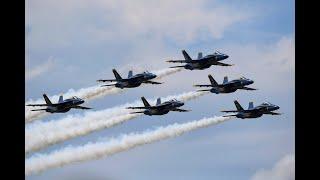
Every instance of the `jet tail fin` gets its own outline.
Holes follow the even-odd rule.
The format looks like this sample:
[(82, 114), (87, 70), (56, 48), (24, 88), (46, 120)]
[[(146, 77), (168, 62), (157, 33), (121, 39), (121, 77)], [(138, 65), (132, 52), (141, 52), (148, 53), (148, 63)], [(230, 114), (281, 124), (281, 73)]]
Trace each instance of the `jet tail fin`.
[(131, 78), (133, 75), (133, 71), (131, 69), (128, 73), (128, 78)]
[(146, 97), (141, 97), (141, 101), (142, 100), (145, 107), (150, 107), (150, 105), (146, 99), (144, 98)]
[(192, 59), (191, 58), (185, 50), (182, 50), (182, 53), (186, 61), (192, 61)]
[(238, 111), (244, 110), (240, 104), (236, 99), (234, 102), (234, 103)]
[(122, 78), (114, 68), (113, 70), (112, 70), (117, 81), (118, 80), (122, 80)]
[(63, 95), (60, 95), (59, 98), (58, 102), (60, 103), (63, 102)]
[(213, 87), (218, 86), (218, 84), (210, 74), (209, 73), (208, 77), (211, 83), (211, 84)]
[(51, 101), (50, 100), (45, 93), (44, 95), (43, 93), (43, 96), (45, 100), (46, 104), (51, 105), (52, 105)]
[(161, 103), (161, 98), (158, 98), (156, 104), (156, 105), (160, 105)]
[(223, 84), (227, 83), (228, 81), (228, 77), (226, 75), (223, 80)]
[(254, 107), (253, 102), (249, 102), (249, 104), (248, 109), (252, 109)]

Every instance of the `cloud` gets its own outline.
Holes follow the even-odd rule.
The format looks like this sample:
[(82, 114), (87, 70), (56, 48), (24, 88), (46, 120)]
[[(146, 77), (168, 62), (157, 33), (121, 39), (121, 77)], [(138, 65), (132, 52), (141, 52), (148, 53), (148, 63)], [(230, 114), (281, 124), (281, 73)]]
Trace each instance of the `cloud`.
[(32, 46), (39, 48), (63, 46), (68, 46), (83, 39), (87, 41), (96, 42), (111, 40), (115, 43), (120, 40), (133, 41), (141, 38), (166, 39), (174, 40), (178, 43), (190, 43), (200, 37), (221, 38), (226, 29), (234, 24), (248, 19), (252, 16), (246, 11), (225, 6), (215, 1), (210, 3), (206, 0), (188, 0), (190, 1), (178, 0), (174, 1), (166, 0), (160, 2), (143, 0), (139, 1), (121, 0), (97, 0), (93, 1), (73, 0), (66, 2), (61, 0), (49, 1), (32, 1), (28, 0), (29, 15), (26, 21), (28, 26), (31, 26), (33, 30), (30, 34), (33, 40)]
[(231, 57), (232, 62), (236, 64), (235, 67), (230, 69), (232, 71), (226, 72), (229, 74), (238, 76), (243, 75), (253, 79), (255, 82), (254, 86), (261, 90), (283, 92), (288, 90), (286, 89), (294, 89), (294, 78), (295, 56), (295, 52), (294, 39), (291, 35), (281, 37), (281, 38), (276, 41), (269, 44), (252, 44), (244, 45), (232, 46), (227, 50), (230, 51)]
[(54, 61), (52, 57), (50, 57), (46, 62), (37, 66), (32, 69), (28, 70), (26, 70), (25, 76), (26, 80), (29, 80), (42, 74), (50, 70), (55, 66)]
[(269, 179), (276, 180), (294, 180), (295, 178), (295, 159), (294, 154), (291, 154), (287, 155), (277, 162), (272, 169), (268, 170), (263, 169), (256, 172), (251, 179), (252, 180), (271, 180)]
[[(246, 19), (250, 16), (247, 13), (240, 10), (236, 11), (229, 7), (223, 6), (213, 1), (214, 6), (210, 8), (206, 7), (208, 1), (204, 0), (191, 0), (187, 1), (181, 0), (172, 1), (168, 0), (161, 1), (161, 3), (154, 1), (150, 1), (144, 0), (136, 2), (125, 0), (120, 1), (112, 0), (109, 1), (100, 1), (103, 7), (104, 7), (113, 15), (117, 14), (116, 19), (112, 21), (114, 25), (112, 27), (122, 31), (127, 31), (129, 27), (131, 32), (126, 34), (131, 35), (138, 35), (151, 33), (152, 36), (159, 37), (157, 36), (172, 38), (180, 42), (189, 42), (197, 38), (199, 34), (205, 33), (212, 38), (221, 38), (226, 28), (235, 23)], [(99, 29), (104, 31), (101, 34), (108, 35), (111, 29)]]

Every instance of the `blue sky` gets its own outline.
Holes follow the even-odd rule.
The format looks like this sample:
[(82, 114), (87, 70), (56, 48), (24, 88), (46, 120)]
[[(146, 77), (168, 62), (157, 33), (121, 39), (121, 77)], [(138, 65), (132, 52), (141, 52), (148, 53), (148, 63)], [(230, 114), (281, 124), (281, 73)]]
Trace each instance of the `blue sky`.
[[(113, 137), (130, 132), (139, 132), (152, 128), (177, 122), (181, 123), (215, 115), (221, 115), (220, 109), (233, 109), (233, 100), (238, 99), (243, 106), (247, 107), (249, 101), (253, 101), (257, 104), (265, 101), (269, 101), (281, 107), (282, 116), (267, 116), (254, 120), (234, 120), (216, 126), (198, 130), (179, 137), (144, 146), (103, 159), (76, 164), (46, 171), (40, 174), (26, 177), (29, 179), (151, 179), (250, 179), (262, 169), (271, 169), (281, 158), (294, 153), (294, 113), (295, 109), (294, 88), (294, 1), (236, 1), (232, 0), (222, 1), (151, 1), (75, 0), (66, 1), (58, 0), (27, 0), (26, 12), (26, 100), (40, 98), (42, 93), (53, 95), (66, 92), (70, 89), (76, 89), (96, 85), (96, 79), (113, 77), (111, 69), (116, 68), (125, 76), (130, 68), (135, 72), (141, 70), (161, 69), (170, 66), (163, 61), (170, 58), (182, 58), (181, 50), (186, 49), (192, 57), (196, 57), (197, 52), (201, 51), (205, 54), (218, 50), (231, 56), (224, 62), (236, 65), (232, 67), (215, 67), (202, 71), (183, 71), (165, 78), (161, 88), (149, 85), (92, 101), (86, 104), (98, 110), (134, 101), (143, 95), (147, 97), (160, 97), (194, 90), (191, 84), (208, 82), (207, 75), (212, 74), (219, 83), (226, 74), (231, 79), (242, 75), (256, 80), (252, 86), (260, 90), (252, 92), (238, 91), (232, 94), (222, 95), (211, 94), (186, 103), (186, 108), (193, 110), (188, 113), (170, 113), (165, 116), (155, 117), (141, 117), (112, 128), (99, 131), (86, 136), (73, 139), (51, 147), (40, 152), (49, 152), (69, 144), (76, 145), (84, 144), (89, 141), (96, 141), (103, 137)], [(44, 121), (58, 119), (65, 116), (53, 114), (43, 119)], [(84, 113), (72, 109), (68, 114)]]

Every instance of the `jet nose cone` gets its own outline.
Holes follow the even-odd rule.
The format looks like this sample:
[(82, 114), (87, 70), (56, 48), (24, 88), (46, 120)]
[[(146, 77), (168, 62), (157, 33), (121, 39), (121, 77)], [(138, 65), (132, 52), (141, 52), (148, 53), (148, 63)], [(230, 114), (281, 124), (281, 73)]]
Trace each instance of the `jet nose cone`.
[(229, 56), (227, 55), (225, 55), (225, 59), (229, 58)]
[(250, 80), (249, 83), (252, 84), (255, 82), (252, 80)]
[(275, 108), (277, 111), (280, 107), (279, 106), (275, 106)]

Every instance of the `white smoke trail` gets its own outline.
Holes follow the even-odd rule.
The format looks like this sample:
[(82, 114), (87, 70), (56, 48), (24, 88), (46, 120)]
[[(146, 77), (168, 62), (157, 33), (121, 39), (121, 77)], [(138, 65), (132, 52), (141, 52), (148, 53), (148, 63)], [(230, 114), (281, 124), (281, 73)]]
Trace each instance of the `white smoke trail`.
[(75, 147), (70, 146), (60, 150), (54, 152), (49, 154), (37, 154), (30, 158), (25, 160), (25, 174), (28, 175), (46, 170), (50, 168), (60, 167), (77, 162), (87, 161), (109, 156), (119, 152), (126, 151), (135, 147), (151, 143), (170, 138), (174, 137), (179, 136), (187, 132), (217, 124), (232, 119), (229, 117), (214, 117), (212, 118), (206, 118), (196, 121), (192, 121), (187, 123), (179, 124), (175, 123), (166, 127), (159, 127), (158, 129), (150, 131), (150, 130), (143, 133), (133, 133), (116, 138), (112, 139), (109, 141), (105, 141), (94, 143), (89, 143), (85, 145), (81, 146)]
[[(121, 89), (113, 87), (109, 87), (91, 86), (93, 87), (83, 88), (76, 91), (72, 89), (71, 89), (66, 93), (64, 95), (65, 97), (69, 97), (76, 96), (88, 101), (106, 96), (107, 95), (116, 94), (124, 91), (124, 89)], [(48, 113), (44, 111), (31, 111), (33, 108), (26, 106), (25, 109), (25, 121), (26, 123), (31, 122), (34, 120), (39, 119), (49, 114), (50, 113)], [(164, 77), (175, 73), (181, 71), (180, 67), (176, 69), (169, 68), (155, 71), (152, 72), (157, 75), (156, 79), (160, 79)], [(43, 99), (39, 99), (37, 100), (30, 100), (25, 103), (27, 104), (38, 104), (45, 103)], [(55, 95), (50, 97), (49, 97), (53, 103), (58, 101), (59, 95)]]
[[(93, 111), (85, 113), (83, 116), (77, 115), (70, 115), (65, 118), (58, 120), (54, 120), (46, 122), (37, 122), (30, 125), (26, 127), (25, 134), (25, 152), (28, 153), (34, 151), (36, 151), (49, 146), (78, 136), (82, 136), (101, 129), (109, 128), (142, 115), (143, 114), (130, 114), (131, 110), (125, 109), (125, 107), (132, 106), (142, 106), (142, 103), (140, 101), (136, 101), (136, 102), (115, 107), (99, 111)], [(175, 98), (182, 101), (186, 101), (194, 99), (208, 93), (209, 92), (192, 92), (194, 91), (177, 95), (169, 96), (163, 99), (164, 101), (169, 100)]]

